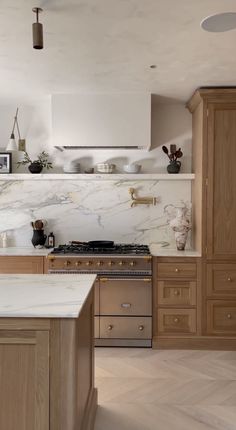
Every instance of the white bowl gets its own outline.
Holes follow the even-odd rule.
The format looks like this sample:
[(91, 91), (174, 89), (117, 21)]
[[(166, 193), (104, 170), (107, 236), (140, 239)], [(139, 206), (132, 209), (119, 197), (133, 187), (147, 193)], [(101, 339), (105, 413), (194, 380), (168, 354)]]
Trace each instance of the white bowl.
[(124, 172), (129, 173), (139, 173), (141, 169), (142, 166), (138, 164), (127, 164), (129, 165), (124, 165), (123, 168)]
[(97, 172), (102, 173), (113, 173), (116, 167), (116, 165), (115, 164), (105, 163), (98, 163), (96, 166)]

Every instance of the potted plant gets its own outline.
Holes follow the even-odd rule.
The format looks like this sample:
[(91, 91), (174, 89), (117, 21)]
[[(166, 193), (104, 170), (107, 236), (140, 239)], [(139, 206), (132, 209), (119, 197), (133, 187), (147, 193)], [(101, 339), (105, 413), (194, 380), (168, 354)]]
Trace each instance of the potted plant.
[(52, 163), (48, 161), (49, 154), (44, 151), (43, 151), (38, 155), (36, 160), (32, 161), (27, 152), (24, 152), (24, 157), (21, 161), (17, 162), (17, 167), (19, 167), (21, 165), (29, 165), (28, 168), (31, 173), (42, 173), (40, 172), (44, 169), (43, 168), (51, 169), (52, 167)]
[(181, 162), (177, 160), (183, 156), (183, 154), (180, 147), (177, 151), (176, 149), (176, 145), (170, 145), (170, 154), (168, 149), (166, 146), (162, 146), (162, 148), (163, 152), (167, 155), (170, 161), (168, 167), (167, 165), (167, 169), (168, 173), (179, 173), (181, 165)]

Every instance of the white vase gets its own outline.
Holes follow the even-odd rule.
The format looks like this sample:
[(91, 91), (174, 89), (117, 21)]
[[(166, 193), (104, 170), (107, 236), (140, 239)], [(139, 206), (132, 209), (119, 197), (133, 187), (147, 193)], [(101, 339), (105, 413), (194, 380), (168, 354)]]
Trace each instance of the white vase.
[(184, 250), (186, 244), (188, 232), (191, 228), (191, 225), (189, 219), (187, 215), (187, 208), (185, 207), (176, 207), (176, 216), (169, 223), (175, 233), (176, 246), (178, 250)]

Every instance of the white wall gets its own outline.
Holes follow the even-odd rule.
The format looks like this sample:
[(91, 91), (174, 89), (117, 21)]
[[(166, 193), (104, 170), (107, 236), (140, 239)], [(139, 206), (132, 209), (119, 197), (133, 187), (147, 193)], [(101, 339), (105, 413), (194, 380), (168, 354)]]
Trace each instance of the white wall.
[[(175, 144), (183, 149), (184, 155), (181, 161), (182, 165), (181, 170), (183, 173), (191, 171), (191, 116), (183, 104), (169, 104), (159, 103), (153, 96), (152, 109), (152, 125), (151, 129), (152, 143), (152, 148), (150, 152), (139, 150), (77, 150), (60, 152), (53, 148), (51, 140), (51, 107), (50, 96), (40, 101), (32, 102), (27, 105), (19, 105), (19, 122), (22, 138), (26, 138), (28, 152), (33, 159), (42, 149), (46, 149), (50, 153), (54, 166), (54, 172), (62, 171), (63, 164), (66, 160), (79, 159), (83, 171), (87, 166), (93, 166), (98, 162), (102, 162), (107, 161), (115, 163), (117, 167), (117, 171), (122, 171), (122, 165), (132, 162), (137, 162), (143, 165), (143, 172), (157, 172), (161, 173), (166, 172), (166, 166), (168, 163), (168, 159), (161, 149), (162, 145)], [(0, 105), (0, 147), (3, 148), (7, 143), (10, 135), (17, 103), (12, 102), (8, 105)], [(21, 168), (16, 172), (27, 171), (27, 168)]]

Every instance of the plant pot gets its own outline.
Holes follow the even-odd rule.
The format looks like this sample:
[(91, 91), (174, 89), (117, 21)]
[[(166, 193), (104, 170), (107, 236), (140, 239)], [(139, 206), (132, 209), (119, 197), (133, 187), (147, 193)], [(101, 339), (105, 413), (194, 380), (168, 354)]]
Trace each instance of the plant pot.
[(176, 161), (170, 161), (169, 166), (168, 164), (167, 169), (168, 173), (173, 174), (179, 173), (181, 165), (181, 163), (182, 162), (174, 160)]
[(34, 174), (38, 174), (41, 173), (41, 172), (43, 169), (42, 165), (39, 163), (35, 161), (36, 162), (32, 162), (28, 167), (29, 171)]

